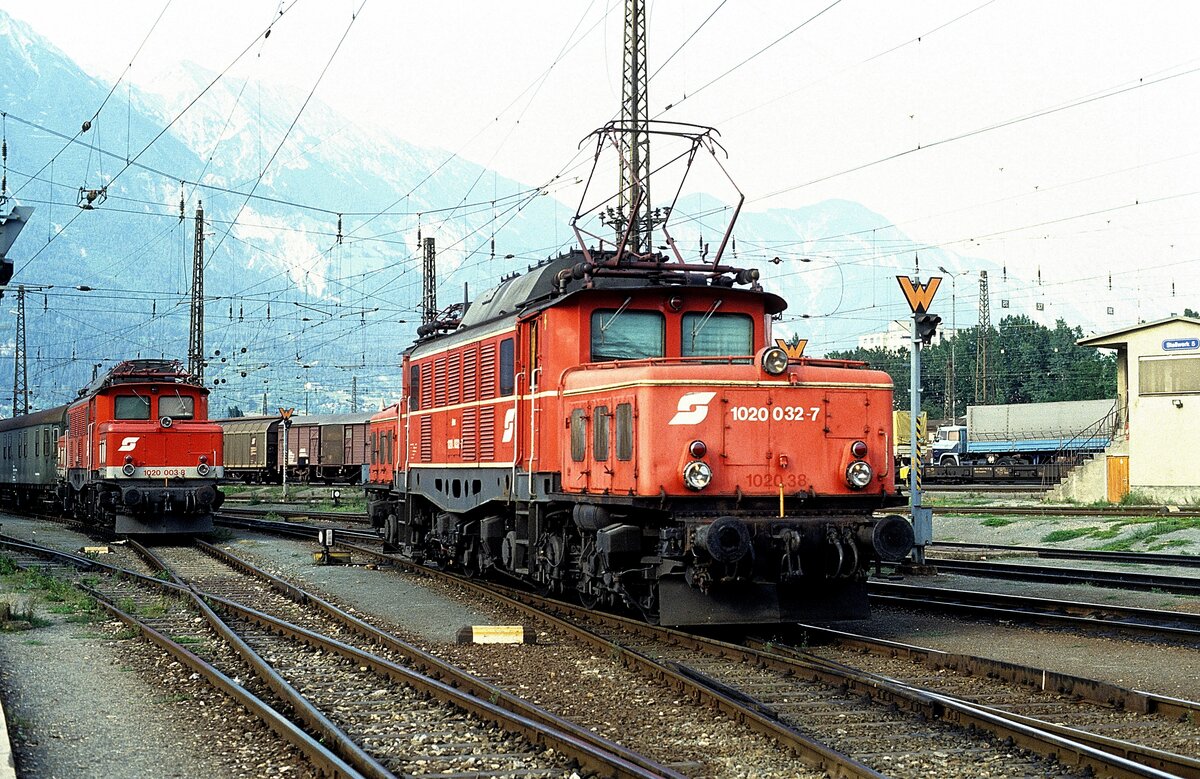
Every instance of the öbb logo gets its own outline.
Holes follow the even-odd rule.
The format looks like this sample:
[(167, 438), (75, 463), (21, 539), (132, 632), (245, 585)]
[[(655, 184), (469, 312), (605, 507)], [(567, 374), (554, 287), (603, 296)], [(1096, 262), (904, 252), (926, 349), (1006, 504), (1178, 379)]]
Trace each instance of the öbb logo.
[(708, 416), (709, 405), (717, 393), (712, 391), (705, 392), (690, 392), (683, 395), (678, 401), (677, 412), (668, 424), (673, 425), (692, 425), (700, 423)]
[(124, 452), (133, 451), (135, 448), (137, 443), (141, 437), (133, 436), (124, 438), (120, 446), (117, 451)]

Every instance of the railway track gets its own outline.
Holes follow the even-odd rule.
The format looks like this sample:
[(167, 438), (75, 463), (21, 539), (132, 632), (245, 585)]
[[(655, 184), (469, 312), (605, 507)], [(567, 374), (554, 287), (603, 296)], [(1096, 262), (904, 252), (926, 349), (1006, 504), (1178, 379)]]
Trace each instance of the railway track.
[[(571, 777), (578, 769), (597, 776), (628, 777), (680, 776), (635, 755), (635, 762), (626, 761), (618, 752), (597, 747), (594, 735), (580, 740), (541, 722), (526, 719), (483, 699), (317, 632), (307, 630), (226, 598), (201, 592), (175, 574), (171, 583), (30, 545), (6, 541), (7, 554), (30, 566), (44, 554), (60, 560), (55, 571), (93, 593), (112, 613), (138, 629), (217, 685), (239, 693), (241, 703), (266, 718), (274, 731), (288, 733), (320, 772), (335, 776), (517, 775)], [(163, 558), (147, 554), (154, 570), (189, 569), (192, 575), (212, 568), (200, 551), (177, 546)], [(263, 586), (247, 585), (243, 576), (243, 583), (232, 591), (263, 602)], [(227, 615), (222, 619), (206, 604), (206, 599)], [(303, 601), (308, 594), (292, 588), (292, 596)], [(306, 611), (292, 602), (293, 614)]]
[[(1118, 755), (1040, 727), (1030, 719), (1023, 722), (941, 694), (909, 688), (850, 670), (730, 645), (582, 609), (513, 590), (504, 594), (532, 610), (529, 614), (570, 632), (576, 641), (587, 641), (609, 653), (619, 653), (623, 663), (676, 688), (679, 692), (724, 710), (790, 744), (815, 767), (831, 771), (836, 755), (855, 755), (871, 770), (891, 776), (977, 776), (981, 760), (992, 770), (1023, 775), (1067, 775), (1164, 776), (1154, 765), (1172, 761), (1134, 744), (1109, 743)], [(1050, 761), (1012, 749), (1013, 743), (1055, 758)], [(347, 545), (351, 552), (363, 555), (379, 555), (375, 550)], [(495, 589), (479, 590), (482, 596), (496, 598)], [(865, 769), (842, 765), (837, 772)], [(473, 583), (456, 580), (456, 586), (474, 587)]]
[(935, 541), (930, 548), (935, 549), (972, 551), (976, 550), (989, 552), (1004, 553), (1033, 554), (1040, 558), (1053, 559), (1099, 561), (1114, 564), (1147, 564), (1180, 567), (1200, 567), (1200, 555), (1172, 554), (1149, 552), (1130, 552), (1097, 550), (1057, 549), (1047, 547), (940, 541)]
[[(655, 651), (662, 655), (659, 670), (642, 670), (643, 674), (650, 674), (660, 679), (669, 679), (668, 684), (673, 684), (681, 692), (686, 691), (688, 696), (703, 695), (697, 689), (707, 689), (709, 695), (715, 695), (713, 705), (725, 708), (731, 715), (745, 720), (748, 714), (756, 714), (769, 720), (775, 720), (775, 725), (782, 725), (785, 730), (798, 731), (797, 727), (789, 722), (787, 717), (800, 716), (795, 712), (787, 712), (779, 710), (778, 701), (773, 695), (781, 688), (785, 691), (784, 698), (793, 703), (799, 694), (795, 688), (779, 687), (780, 682), (770, 680), (752, 673), (732, 667), (726, 667), (719, 664), (714, 666), (706, 658), (711, 655), (718, 656), (726, 652), (725, 648), (698, 650), (690, 647), (689, 652), (700, 651), (700, 656), (680, 653), (672, 654), (660, 649)], [(906, 704), (901, 708), (914, 707), (914, 711), (922, 712), (913, 716), (931, 717), (949, 722), (961, 722), (961, 716), (995, 715), (1004, 718), (1005, 715), (989, 711), (987, 707), (998, 708), (992, 705), (994, 701), (983, 703), (979, 701), (971, 701), (964, 704), (969, 708), (974, 707), (977, 711), (962, 715), (953, 707), (946, 709), (947, 702), (937, 697), (957, 698), (966, 696), (956, 695), (953, 691), (921, 689), (917, 690), (909, 689), (908, 694), (915, 697), (915, 701)], [(1172, 626), (1160, 624), (1163, 619), (1174, 621), (1187, 616), (1169, 612), (1146, 612), (1146, 610), (1117, 610), (1092, 604), (1075, 604), (1079, 613), (1060, 615), (1069, 618), (1073, 623), (1079, 621), (1104, 625), (1107, 630), (1112, 628), (1112, 622), (1098, 622), (1097, 617), (1097, 610), (1108, 612), (1120, 612), (1119, 616), (1122, 621), (1137, 625), (1139, 630), (1148, 630), (1159, 635)], [(832, 677), (826, 678), (821, 675), (834, 672), (829, 668), (823, 668), (820, 675), (808, 668), (811, 678), (809, 683), (822, 685), (828, 689), (849, 690), (852, 697), (870, 696), (869, 691), (862, 691), (855, 685), (860, 685), (883, 691), (875, 694), (894, 703), (901, 690), (888, 687), (879, 687), (880, 681), (870, 676), (877, 671), (863, 671), (859, 668), (860, 676), (856, 681), (854, 677)], [(628, 657), (645, 657), (654, 653), (648, 650), (652, 645), (639, 644), (644, 638), (636, 637), (624, 643), (608, 641), (609, 652), (619, 647), (623, 653), (628, 652), (629, 656), (622, 654), (622, 662), (632, 665), (639, 665), (638, 661), (628, 659)], [(826, 735), (826, 739), (818, 739), (818, 743), (808, 748), (816, 750), (809, 759), (813, 767), (820, 766), (823, 771), (833, 764), (831, 755), (819, 751), (826, 748), (836, 754), (838, 741)], [(976, 759), (983, 753), (978, 751), (982, 747), (973, 747), (969, 750), (965, 747), (958, 753), (941, 748), (934, 750), (946, 756), (945, 758), (934, 755), (933, 761), (945, 760), (949, 761), (934, 768), (924, 766), (928, 770), (944, 774), (954, 774), (955, 754), (963, 755), (972, 754)], [(1161, 761), (1163, 757), (1154, 755), (1153, 748), (1147, 749), (1131, 748), (1123, 744), (1110, 747), (1126, 755), (1133, 755), (1135, 761), (1151, 765), (1167, 765)], [(240, 519), (237, 524), (253, 525), (261, 529), (282, 525), (289, 528), (287, 532), (299, 537), (313, 539), (318, 528), (307, 526), (287, 525), (287, 523), (269, 523)], [(212, 594), (210, 599), (219, 611), (226, 608), (233, 609), (237, 599), (249, 597), (235, 590), (227, 592), (225, 597)], [(894, 724), (877, 724), (861, 728), (868, 733), (895, 730), (906, 726)], [(974, 612), (996, 616), (995, 606), (990, 606), (983, 602), (961, 604), (975, 607)], [(909, 605), (928, 603), (933, 596), (929, 591), (923, 591), (912, 595)], [(363, 539), (377, 540), (373, 533), (346, 529), (344, 536), (358, 535)], [(336, 632), (327, 625), (324, 629), (314, 625), (309, 628), (301, 628), (314, 636), (319, 635), (323, 632)], [(1036, 724), (1021, 721), (1020, 716), (1029, 716), (1010, 712), (1009, 719), (1037, 730)], [(907, 775), (903, 772), (896, 774), (894, 761), (885, 761), (889, 770), (884, 773), (895, 776)], [(844, 715), (848, 712), (843, 702), (837, 702), (831, 711)], [(300, 608), (299, 613), (293, 617), (298, 623), (302, 623), (302, 616), (311, 612), (311, 604), (309, 608)], [(1027, 734), (1017, 737), (1011, 735), (995, 737), (1005, 739), (1014, 739), (1016, 743), (1024, 743), (1023, 739), (1031, 737)], [(816, 704), (795, 707), (798, 711), (811, 713), (817, 710)], [(1083, 736), (1073, 736), (1068, 732), (1065, 736), (1061, 730), (1058, 737), (1074, 742), (1079, 741)], [(364, 554), (380, 554), (374, 550), (364, 550), (360, 547), (355, 547), (351, 551)], [(860, 773), (865, 769), (861, 766), (854, 769), (838, 769), (849, 771), (854, 775), (872, 775)], [(162, 563), (149, 563), (145, 569), (149, 571), (158, 571)], [(757, 669), (759, 661), (739, 660), (738, 664), (753, 666)], [(680, 677), (695, 685), (696, 689), (680, 686)], [(816, 717), (819, 723), (833, 721), (834, 715)], [(1056, 603), (1045, 607), (1054, 611), (1062, 611), (1063, 604)], [(1146, 725), (1144, 720), (1141, 725), (1131, 725), (1135, 733), (1139, 726), (1144, 729), (1153, 729), (1154, 725)], [(1124, 698), (1122, 704), (1128, 710), (1136, 710), (1139, 704), (1124, 702)], [(148, 606), (138, 606), (137, 610), (154, 610), (156, 602), (152, 601)], [(887, 755), (886, 750), (879, 752), (872, 752), (868, 750), (865, 754), (855, 750), (855, 754)], [(1119, 775), (1143, 775), (1141, 774), (1113, 774), (1111, 768), (1098, 772), (1102, 774)], [(912, 687), (924, 687), (920, 683), (906, 679), (905, 683)], [(835, 727), (833, 735), (850, 737), (848, 729), (842, 728), (848, 733), (837, 733), (839, 728)], [(776, 647), (774, 654), (785, 654), (790, 650), (786, 648)], [(799, 678), (804, 677), (794, 668), (786, 673)], [(631, 623), (638, 626), (635, 636), (641, 636), (640, 631), (647, 627), (637, 623)], [(624, 626), (617, 628), (608, 628), (623, 634), (629, 630)], [(1053, 719), (1056, 715), (1052, 712), (1046, 717), (1034, 717), (1034, 719)], [(279, 629), (277, 625), (263, 629), (270, 632)], [(272, 588), (282, 587), (285, 591), (288, 585), (272, 584)], [(861, 749), (863, 747), (851, 745), (846, 751)], [(346, 629), (338, 629), (343, 637), (350, 632)], [(915, 754), (907, 754), (903, 759), (916, 759)], [(251, 590), (262, 590), (261, 585), (250, 586)], [(1195, 711), (1183, 715), (1196, 719)], [(886, 675), (896, 678), (901, 677), (897, 672)], [(302, 640), (312, 640), (307, 634), (302, 634)], [(674, 674), (674, 676), (662, 676), (665, 670)], [(809, 657), (806, 662), (822, 665)], [(1102, 749), (1097, 742), (1092, 742), (1093, 748)], [(1179, 775), (1190, 775), (1190, 768)], [(762, 690), (769, 690), (770, 694), (758, 694)], [(1177, 774), (1183, 769), (1168, 769)], [(593, 615), (579, 619), (594, 620)], [(865, 717), (865, 714), (855, 714), (854, 718)], [(516, 595), (516, 597), (524, 599), (532, 596)], [(399, 665), (407, 661), (391, 660)], [(786, 739), (795, 739), (797, 735), (788, 735)], [(1067, 763), (1084, 758), (1070, 758)], [(389, 555), (382, 558), (394, 562)], [(833, 741), (834, 746), (830, 746), (825, 740)], [(812, 734), (800, 733), (800, 738)], [(920, 708), (921, 704), (927, 707), (923, 712)], [(841, 663), (837, 658), (826, 658)], [(743, 711), (735, 707), (742, 704)], [(876, 770), (867, 765), (866, 770)], [(669, 639), (678, 643), (678, 638)], [(914, 775), (920, 772), (913, 768)], [(962, 601), (962, 594), (956, 596)], [(1101, 616), (1113, 617), (1107, 613)], [(866, 719), (877, 723), (881, 721)], [(197, 584), (198, 589), (205, 588)], [(554, 608), (563, 608), (560, 604)], [(1026, 706), (1035, 706), (1033, 702)], [(1063, 721), (1060, 717), (1054, 721)], [(792, 660), (805, 659), (797, 657)], [(974, 727), (982, 727), (978, 723)], [(243, 583), (241, 587), (249, 586)], [(1083, 739), (1085, 747), (1087, 740)], [(601, 639), (607, 638), (602, 634)], [(773, 726), (765, 725), (769, 729)], [(1010, 768), (1004, 770), (1017, 770)]]
[[(1023, 722), (1038, 723), (1068, 737), (1085, 741), (1099, 748), (1124, 754), (1136, 760), (1150, 760), (1155, 768), (1183, 776), (1200, 776), (1200, 703), (1147, 693), (1042, 669), (877, 639), (810, 625), (800, 625), (793, 635), (801, 641), (790, 644), (760, 639), (749, 641), (754, 646), (817, 662), (852, 666), (860, 671), (969, 702)], [(1124, 753), (1121, 743), (1138, 743), (1146, 747), (1138, 756)]]
[(951, 515), (1043, 516), (1148, 517), (1175, 518), (1193, 518), (1200, 517), (1200, 511), (1190, 509), (1186, 510), (1167, 506), (1113, 506), (1091, 507), (1049, 505), (1013, 506), (965, 506), (961, 505), (943, 506), (932, 506), (934, 514)]
[(220, 640), (201, 614), (204, 607), (192, 593), (178, 585), (57, 550), (3, 536), (0, 540), (0, 550), (20, 568), (39, 571), (46, 575), (69, 582), (93, 596), (101, 608), (168, 654), (249, 711), (295, 750), (297, 760), (328, 776), (363, 777), (358, 770), (282, 714), (264, 698), (269, 695), (233, 647)]
[(1142, 573), (1123, 571), (1026, 565), (992, 560), (967, 560), (927, 556), (926, 563), (937, 568), (939, 572), (950, 572), (967, 576), (1061, 584), (1077, 584), (1143, 591), (1158, 591), (1178, 594), (1195, 595), (1200, 594), (1200, 580), (1192, 576), (1178, 576), (1159, 573)]
[(917, 610), (930, 610), (963, 614), (977, 618), (1043, 625), (1051, 627), (1172, 640), (1185, 645), (1200, 645), (1200, 614), (1175, 611), (1115, 606), (1092, 603), (934, 587), (928, 587), (873, 580), (868, 584), (872, 604)]

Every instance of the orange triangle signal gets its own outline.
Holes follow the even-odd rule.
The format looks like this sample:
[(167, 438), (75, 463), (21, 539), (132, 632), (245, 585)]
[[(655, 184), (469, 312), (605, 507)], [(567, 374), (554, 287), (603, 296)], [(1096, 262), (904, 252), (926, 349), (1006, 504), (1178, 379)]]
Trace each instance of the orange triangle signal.
[(807, 339), (799, 339), (796, 345), (793, 346), (783, 339), (775, 339), (776, 345), (788, 355), (789, 360), (795, 360), (802, 357), (808, 341)]
[(896, 276), (898, 281), (913, 313), (925, 313), (931, 304), (942, 279), (938, 277), (931, 277), (926, 284), (921, 284), (918, 279), (914, 285), (914, 281), (906, 276)]

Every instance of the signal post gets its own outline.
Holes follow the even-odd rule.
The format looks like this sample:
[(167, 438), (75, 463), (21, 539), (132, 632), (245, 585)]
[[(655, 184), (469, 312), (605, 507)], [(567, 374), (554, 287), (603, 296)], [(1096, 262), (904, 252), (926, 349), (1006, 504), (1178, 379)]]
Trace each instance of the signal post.
[(925, 434), (924, 425), (919, 422), (920, 407), (921, 345), (930, 343), (942, 318), (927, 311), (941, 282), (941, 277), (932, 277), (923, 286), (918, 279), (902, 276), (896, 276), (913, 314), (911, 349), (910, 396), (910, 507), (914, 534), (913, 563), (918, 566), (925, 566), (925, 547), (932, 542), (932, 509), (922, 505), (922, 473), (924, 449), (922, 438)]
[(283, 466), (281, 471), (282, 491), (282, 500), (287, 501), (287, 473), (289, 465), (289, 430), (292, 424), (292, 416), (294, 412), (294, 408), (287, 408), (279, 407), (279, 412), (281, 419), (281, 425), (283, 429)]

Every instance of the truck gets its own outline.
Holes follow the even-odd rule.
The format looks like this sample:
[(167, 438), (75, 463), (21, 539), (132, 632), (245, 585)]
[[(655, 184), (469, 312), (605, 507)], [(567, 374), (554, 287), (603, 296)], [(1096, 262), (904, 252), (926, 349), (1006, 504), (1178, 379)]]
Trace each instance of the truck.
[[(906, 410), (895, 410), (893, 414), (893, 430), (894, 458), (896, 462), (896, 469), (898, 474), (900, 467), (909, 465), (911, 458), (911, 419), (910, 412)], [(927, 423), (927, 413), (923, 411), (920, 414), (920, 422), (923, 427)]]
[(1118, 422), (1117, 402), (1112, 399), (1097, 400), (968, 406), (965, 425), (950, 425), (938, 427), (929, 463), (939, 466), (980, 465), (1010, 466), (1077, 463), (1086, 455), (1103, 451), (1111, 441)]

